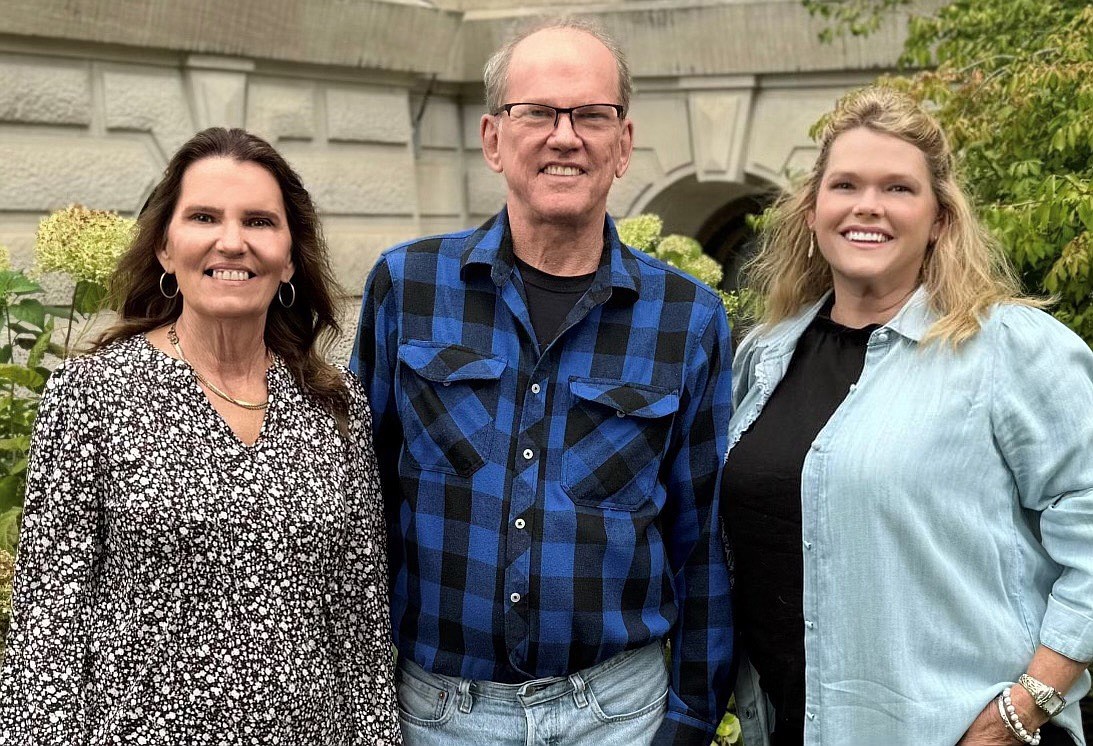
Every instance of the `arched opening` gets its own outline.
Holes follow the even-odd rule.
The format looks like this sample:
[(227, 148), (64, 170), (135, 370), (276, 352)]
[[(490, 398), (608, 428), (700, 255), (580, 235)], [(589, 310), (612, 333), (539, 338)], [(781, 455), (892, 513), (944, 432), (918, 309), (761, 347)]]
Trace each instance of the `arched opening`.
[(701, 182), (692, 174), (673, 183), (650, 199), (640, 211), (659, 215), (664, 222), (664, 233), (691, 236), (701, 243), (705, 252), (721, 263), (725, 271), (722, 287), (727, 291), (737, 288), (741, 280), (740, 269), (754, 251), (754, 233), (747, 223), (747, 215), (760, 213), (772, 200), (777, 191), (775, 186), (759, 180), (744, 182)]

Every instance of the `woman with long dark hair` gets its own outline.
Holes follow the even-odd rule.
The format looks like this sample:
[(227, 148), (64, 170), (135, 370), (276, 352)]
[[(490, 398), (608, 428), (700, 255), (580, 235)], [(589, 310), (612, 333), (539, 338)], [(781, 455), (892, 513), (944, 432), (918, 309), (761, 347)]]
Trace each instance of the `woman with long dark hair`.
[(0, 743), (59, 746), (111, 744), (400, 744), (392, 677), (384, 539), (367, 401), (354, 376), (323, 361), (322, 349), (336, 330), (336, 292), (314, 205), (296, 173), (268, 143), (241, 130), (213, 128), (198, 133), (175, 154), (138, 221), (138, 234), (113, 280), (119, 316), (87, 356), (64, 361), (47, 385), (34, 431), (15, 581), (13, 626), (0, 677)]

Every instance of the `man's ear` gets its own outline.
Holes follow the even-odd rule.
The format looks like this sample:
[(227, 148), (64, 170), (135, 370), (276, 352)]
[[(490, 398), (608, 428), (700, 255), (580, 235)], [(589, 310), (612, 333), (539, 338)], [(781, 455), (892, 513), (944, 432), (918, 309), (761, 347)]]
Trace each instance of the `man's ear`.
[(619, 159), (616, 165), (615, 172), (616, 178), (621, 178), (626, 172), (628, 168), (633, 149), (633, 122), (628, 118), (623, 123), (623, 130), (620, 140), (620, 150)]
[(490, 169), (497, 173), (503, 172), (500, 154), (500, 117), (486, 113), (482, 118), (480, 124), (480, 133), (484, 158)]

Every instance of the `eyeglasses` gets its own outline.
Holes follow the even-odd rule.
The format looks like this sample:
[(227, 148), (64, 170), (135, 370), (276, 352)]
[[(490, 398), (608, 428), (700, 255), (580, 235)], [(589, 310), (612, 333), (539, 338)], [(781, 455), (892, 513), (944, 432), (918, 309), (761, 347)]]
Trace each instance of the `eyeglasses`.
[(533, 132), (550, 132), (557, 126), (560, 116), (564, 114), (569, 116), (573, 130), (579, 134), (595, 135), (609, 132), (617, 125), (624, 115), (624, 106), (615, 104), (590, 104), (569, 108), (562, 108), (536, 103), (509, 103), (503, 105), (497, 113), (506, 112), (515, 126)]

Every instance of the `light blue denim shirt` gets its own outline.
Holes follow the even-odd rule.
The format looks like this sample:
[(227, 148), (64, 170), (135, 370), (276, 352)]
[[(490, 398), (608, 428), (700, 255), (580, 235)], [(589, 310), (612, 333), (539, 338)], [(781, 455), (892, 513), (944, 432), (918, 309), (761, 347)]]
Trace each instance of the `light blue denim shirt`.
[[(802, 471), (802, 528), (806, 670), (805, 744), (825, 746), (955, 744), (985, 705), (1025, 670), (1039, 642), (1074, 660), (1093, 660), (1093, 353), (1083, 341), (1046, 313), (1014, 304), (995, 307), (978, 335), (955, 351), (943, 342), (919, 344), (935, 318), (920, 287), (894, 319), (871, 334), (862, 375), (811, 446)], [(753, 423), (787, 369), (798, 339), (822, 306), (822, 299), (797, 317), (752, 333), (743, 343), (734, 363), (734, 414), (730, 427), (730, 445)], [(747, 746), (766, 744), (769, 714), (746, 660), (735, 691)], [(1091, 684), (1087, 671), (1067, 694), (1069, 706), (1054, 720), (1083, 745), (1078, 701)]]

